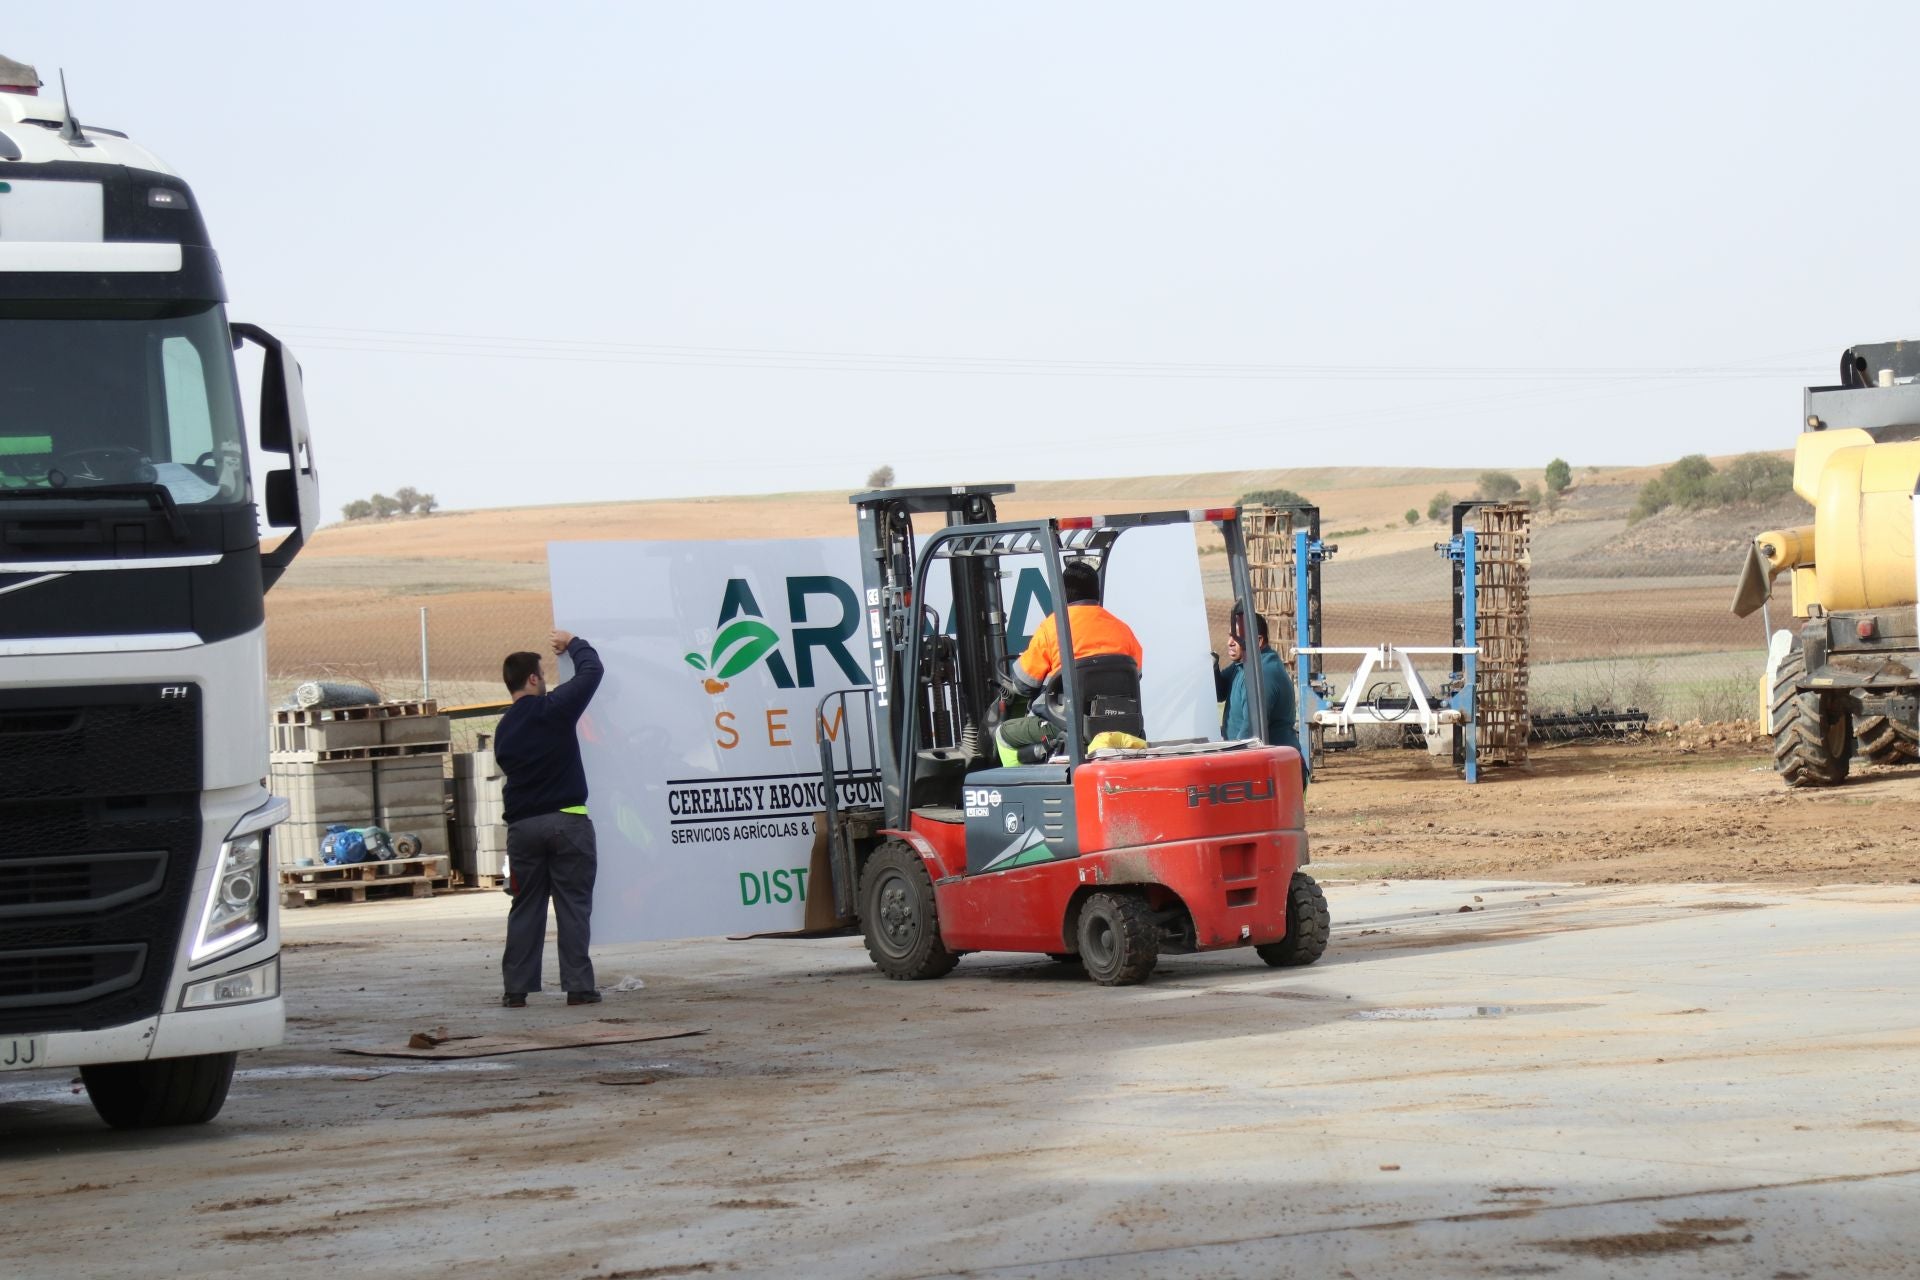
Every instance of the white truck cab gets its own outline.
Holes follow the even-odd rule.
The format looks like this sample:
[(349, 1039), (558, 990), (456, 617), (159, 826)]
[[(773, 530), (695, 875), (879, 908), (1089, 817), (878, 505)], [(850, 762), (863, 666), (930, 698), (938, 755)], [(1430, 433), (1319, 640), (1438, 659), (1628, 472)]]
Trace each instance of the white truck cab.
[[(46, 95), (31, 68), (0, 58), (0, 1070), (77, 1067), (101, 1117), (120, 1128), (207, 1121), (222, 1107), (238, 1050), (278, 1043), (284, 1034), (271, 834), (287, 807), (268, 793), (264, 597), (318, 522), (319, 498), (296, 360), (266, 332), (227, 321), (221, 270), (191, 189), (150, 153), (117, 132), (84, 125)], [(264, 551), (233, 351), (245, 340), (265, 348), (258, 446), (288, 459), (263, 479), (265, 523), (289, 532)]]

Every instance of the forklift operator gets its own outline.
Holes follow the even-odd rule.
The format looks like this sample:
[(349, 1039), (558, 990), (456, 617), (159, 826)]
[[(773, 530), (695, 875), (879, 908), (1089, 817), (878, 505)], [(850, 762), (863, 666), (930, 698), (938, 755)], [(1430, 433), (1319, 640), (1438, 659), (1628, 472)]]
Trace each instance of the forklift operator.
[[(1075, 661), (1099, 655), (1124, 654), (1143, 670), (1143, 650), (1131, 627), (1102, 606), (1099, 573), (1093, 565), (1084, 560), (1073, 560), (1064, 565), (1061, 574)], [(1023, 655), (1013, 664), (1008, 692), (1031, 701), (1061, 669), (1056, 618), (1051, 612), (1040, 623)], [(1002, 764), (1011, 765), (1021, 762), (1022, 748), (1037, 748), (1048, 741), (1050, 725), (1034, 714), (1003, 721), (995, 735)]]

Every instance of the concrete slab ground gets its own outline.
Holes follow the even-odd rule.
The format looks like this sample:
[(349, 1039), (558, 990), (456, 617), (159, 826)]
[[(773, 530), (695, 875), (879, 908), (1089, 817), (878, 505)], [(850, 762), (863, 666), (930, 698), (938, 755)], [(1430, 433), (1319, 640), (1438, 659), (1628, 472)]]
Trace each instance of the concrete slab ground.
[(698, 1038), (441, 1063), (348, 1057), (340, 1047), (397, 1042), (434, 1025), (474, 1034), (580, 1021), (554, 994), (517, 1013), (495, 1007), (504, 897), (496, 893), (288, 913), (285, 975), (292, 1021), (286, 1046), (246, 1056), (224, 1115), (198, 1130), (120, 1135), (101, 1126), (65, 1074), (0, 1075), (0, 1274), (52, 1278), (132, 1275), (658, 1277), (696, 1275), (1236, 1277), (1240, 1276), (1915, 1277), (1920, 1258), (1920, 888), (1585, 887), (1471, 882), (1342, 883), (1324, 866), (1338, 929), (1327, 958), (1308, 970), (1268, 971), (1250, 953), (1168, 958), (1147, 986), (1105, 990), (1044, 959), (977, 955), (936, 983), (884, 982), (854, 941), (689, 942), (600, 948), (601, 982), (644, 979), (588, 1014), (710, 1029)]

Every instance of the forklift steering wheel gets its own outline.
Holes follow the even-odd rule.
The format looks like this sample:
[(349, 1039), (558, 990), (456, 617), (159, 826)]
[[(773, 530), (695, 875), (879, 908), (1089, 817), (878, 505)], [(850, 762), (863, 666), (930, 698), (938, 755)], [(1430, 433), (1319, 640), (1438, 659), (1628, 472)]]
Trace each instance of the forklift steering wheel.
[(1006, 655), (996, 660), (993, 670), (995, 680), (1003, 694), (1010, 699), (1024, 699), (1030, 696), (1014, 677), (1013, 669), (1019, 658), (1014, 655)]
[(1070, 717), (1064, 693), (1062, 673), (1056, 672), (1033, 698), (1029, 707), (1030, 712), (1059, 733), (1063, 737), (1068, 734)]

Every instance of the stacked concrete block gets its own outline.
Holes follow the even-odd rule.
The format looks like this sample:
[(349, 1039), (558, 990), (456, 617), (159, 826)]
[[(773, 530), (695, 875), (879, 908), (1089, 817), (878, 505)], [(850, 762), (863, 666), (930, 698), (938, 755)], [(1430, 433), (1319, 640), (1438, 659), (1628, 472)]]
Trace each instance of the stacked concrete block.
[[(395, 716), (380, 720), (382, 745), (392, 747), (417, 747), (428, 753), (446, 754), (450, 740), (450, 716), (429, 713)], [(419, 705), (432, 706), (431, 702)]]
[(277, 862), (283, 869), (318, 864), (320, 843), (329, 825), (379, 826), (396, 835), (415, 836), (417, 856), (448, 856), (445, 772), (451, 725), (430, 700), (338, 708), (287, 710), (275, 712), (270, 788), (291, 803), (292, 816), (276, 833)]
[(277, 753), (270, 764), (270, 791), (290, 802), (290, 818), (273, 831), (277, 864), (283, 868), (317, 864), (321, 861), (321, 841), (328, 826), (338, 822), (361, 827), (369, 824), (375, 811), (374, 766), (370, 760), (328, 761), (282, 760)]
[(272, 727), (272, 751), (283, 756), (310, 754), (317, 758), (341, 755), (382, 744), (382, 726), (380, 721), (369, 719), (354, 720), (298, 721), (276, 722)]
[(418, 854), (443, 855), (449, 852), (444, 754), (372, 760), (375, 802), (373, 823), (396, 836), (411, 835), (418, 839)]
[(491, 750), (485, 749), (454, 754), (452, 763), (454, 804), (453, 848), (456, 867), (475, 885), (495, 881), (505, 874), (506, 832), (504, 820), (503, 777)]

